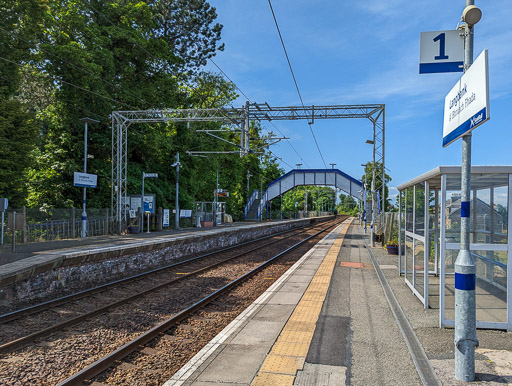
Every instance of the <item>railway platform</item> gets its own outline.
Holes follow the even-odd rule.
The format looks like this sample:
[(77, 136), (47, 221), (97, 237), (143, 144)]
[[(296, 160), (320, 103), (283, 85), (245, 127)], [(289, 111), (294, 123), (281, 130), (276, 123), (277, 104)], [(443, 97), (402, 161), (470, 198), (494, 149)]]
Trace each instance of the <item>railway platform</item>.
[[(438, 384), (453, 385), (464, 384), (454, 379), (453, 340), (453, 329), (439, 329), (438, 309), (425, 309), (420, 301), (413, 296), (398, 274), (397, 256), (389, 255), (381, 248), (370, 248), (368, 237), (358, 225), (347, 221), (335, 229), (299, 260), (296, 264), (173, 376), (165, 385), (191, 385), (202, 386), (216, 384), (245, 385), (339, 385), (343, 384), (364, 385), (372, 384), (393, 385)], [(476, 353), (476, 384), (495, 384), (512, 383), (512, 334), (500, 331), (478, 330), (480, 345)]]
[(8, 310), (10, 304), (54, 297), (56, 293), (63, 294), (79, 290), (87, 285), (94, 286), (124, 276), (152, 269), (188, 255), (225, 247), (266, 235), (303, 226), (312, 222), (322, 222), (332, 217), (323, 217), (263, 222), (232, 223), (223, 226), (204, 228), (194, 228), (118, 236), (108, 236), (18, 245), (14, 253), (7, 248), (0, 249), (0, 309)]

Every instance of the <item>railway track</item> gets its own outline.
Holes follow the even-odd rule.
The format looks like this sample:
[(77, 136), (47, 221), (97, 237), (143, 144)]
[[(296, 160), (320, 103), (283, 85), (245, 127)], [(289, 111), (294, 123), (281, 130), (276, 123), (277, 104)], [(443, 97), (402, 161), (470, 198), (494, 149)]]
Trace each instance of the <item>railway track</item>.
[[(6, 324), (16, 320), (16, 324), (10, 323), (14, 328), (4, 327), (0, 337), (0, 353), (9, 352), (22, 347), (33, 341), (77, 324), (127, 303), (131, 302), (166, 287), (176, 284), (238, 258), (274, 244), (281, 242), (292, 235), (300, 235), (308, 229), (302, 229), (284, 232), (255, 240), (192, 258), (141, 274), (133, 276), (48, 302), (4, 315), (0, 316), (0, 323)], [(40, 322), (33, 322), (36, 318), (22, 319), (37, 313), (42, 313), (50, 311), (55, 311), (48, 315), (37, 317)], [(82, 299), (81, 308), (77, 309), (76, 302), (67, 308), (62, 307)], [(133, 291), (137, 292), (126, 297), (123, 293), (132, 293)], [(90, 298), (101, 294), (101, 298)], [(95, 305), (91, 310), (90, 304)], [(138, 290), (141, 286), (145, 290)], [(61, 322), (62, 317), (67, 319)], [(38, 328), (41, 324), (44, 328)], [(83, 300), (88, 298), (89, 302)], [(97, 305), (103, 303), (102, 307)], [(160, 275), (156, 279), (155, 275)], [(54, 309), (60, 306), (58, 310)]]
[[(84, 344), (88, 345), (94, 353), (81, 359), (87, 364), (103, 355), (105, 351), (116, 353), (114, 361), (118, 361), (134, 348), (141, 346), (144, 339), (152, 340), (164, 330), (168, 330), (213, 300), (239, 285), (239, 281), (246, 280), (260, 271), (273, 261), (297, 248), (326, 230), (301, 229), (300, 231), (281, 233), (282, 238), (275, 239), (275, 235), (265, 238), (270, 240), (256, 246), (256, 242), (244, 243), (244, 251), (236, 252), (236, 248), (228, 248), (233, 253), (228, 257), (218, 258), (201, 267), (192, 266), (200, 261), (204, 263), (204, 256), (196, 257), (171, 268), (166, 267), (172, 274), (172, 279), (164, 283), (158, 283), (145, 289), (123, 299), (119, 299), (85, 313), (68, 319), (63, 322), (3, 344), (0, 349), (5, 352), (15, 350), (37, 340), (36, 344), (25, 350), (29, 352), (35, 348), (50, 352), (56, 347), (58, 351), (67, 350), (73, 351), (75, 344), (70, 343), (70, 337), (78, 338), (78, 352)], [(96, 323), (100, 330), (116, 331), (112, 335), (122, 335), (122, 339), (104, 339), (100, 342), (102, 336), (94, 336)], [(23, 357), (15, 353), (1, 355), (5, 360), (13, 362)], [(276, 255), (272, 251), (286, 242), (285, 249)], [(39, 342), (42, 337), (58, 332), (58, 336)], [(151, 310), (155, 305), (158, 310), (164, 302), (167, 309), (163, 312)], [(308, 238), (302, 241), (298, 241), (302, 233), (308, 233)], [(107, 359), (100, 367), (107, 368), (111, 366)], [(137, 343), (125, 343), (136, 338), (143, 339)], [(93, 339), (89, 342), (83, 336), (93, 334)], [(75, 363), (74, 369), (84, 367), (82, 363)], [(92, 370), (88, 370), (85, 380), (89, 378)], [(73, 377), (69, 382), (82, 382)], [(77, 297), (67, 303), (76, 304)], [(211, 257), (221, 251), (205, 255)], [(230, 280), (233, 277), (242, 277), (243, 279)], [(55, 314), (62, 314), (63, 310), (58, 310)], [(63, 379), (60, 375), (52, 379)], [(128, 321), (127, 315), (134, 316)], [(86, 295), (79, 294), (81, 300)], [(176, 271), (177, 267), (185, 273)], [(61, 341), (67, 342), (59, 347)], [(95, 295), (104, 291), (95, 291)], [(63, 334), (61, 329), (68, 329)], [(261, 259), (268, 262), (262, 264)]]

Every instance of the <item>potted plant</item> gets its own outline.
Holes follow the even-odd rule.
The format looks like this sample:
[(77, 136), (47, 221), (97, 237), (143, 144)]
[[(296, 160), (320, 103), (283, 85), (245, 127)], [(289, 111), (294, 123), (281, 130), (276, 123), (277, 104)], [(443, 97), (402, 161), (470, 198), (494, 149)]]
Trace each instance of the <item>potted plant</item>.
[(395, 238), (391, 240), (386, 244), (386, 247), (388, 254), (397, 255), (398, 255), (398, 240)]

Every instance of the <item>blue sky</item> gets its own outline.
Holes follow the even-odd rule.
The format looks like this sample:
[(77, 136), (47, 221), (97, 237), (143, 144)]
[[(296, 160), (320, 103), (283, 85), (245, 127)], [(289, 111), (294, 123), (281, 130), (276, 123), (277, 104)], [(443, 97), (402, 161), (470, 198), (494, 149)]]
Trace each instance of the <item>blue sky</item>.
[[(461, 165), (461, 140), (442, 149), (442, 132), (444, 97), (460, 77), (462, 73), (420, 75), (418, 71), (420, 31), (455, 30), (465, 4), (464, 0), (441, 1), (381, 0), (342, 1), (338, 0), (311, 1), (296, 0), (274, 0), (272, 3), (305, 105), (368, 104), (386, 104), (386, 165), (392, 178), (390, 194), (396, 194), (395, 187), (439, 165)], [(213, 59), (253, 102), (267, 102), (272, 106), (299, 106), (300, 102), (281, 45), (267, 0), (209, 0), (217, 10), (219, 22), (224, 25), (223, 38), (226, 48)], [(475, 1), (482, 10), (482, 19), (475, 28), (475, 59), (486, 47), (489, 51), (491, 120), (473, 131), (472, 165), (512, 165), (512, 133), (507, 115), (512, 109), (512, 76), (509, 69), (512, 62), (512, 28), (506, 26), (512, 18), (512, 2), (508, 0)], [(363, 174), (362, 164), (372, 159), (372, 147), (364, 142), (372, 136), (372, 124), (367, 120), (340, 119), (318, 121), (312, 126), (327, 164), (336, 163), (339, 169), (357, 178)], [(285, 140), (270, 149), (285, 161), (281, 165), (286, 171), (299, 162), (313, 168), (322, 168), (323, 164), (314, 143), (306, 121), (284, 122), (274, 122), (301, 156), (301, 159)], [(241, 96), (234, 105), (241, 106), (246, 100)], [(264, 127), (274, 130), (270, 124), (263, 122)]]

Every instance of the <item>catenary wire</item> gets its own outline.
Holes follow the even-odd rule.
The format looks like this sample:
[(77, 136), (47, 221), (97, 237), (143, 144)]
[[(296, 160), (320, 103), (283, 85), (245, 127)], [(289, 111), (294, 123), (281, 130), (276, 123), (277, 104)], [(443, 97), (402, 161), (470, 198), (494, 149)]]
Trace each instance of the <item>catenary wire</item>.
[[(97, 79), (98, 79), (103, 83), (107, 84), (113, 87), (120, 87), (120, 86), (112, 83), (95, 74), (80, 66), (72, 63), (55, 54), (44, 49), (39, 46), (38, 49), (48, 55), (50, 55), (58, 59), (64, 63), (66, 63), (73, 67), (90, 75)], [(10, 33), (6, 29), (1, 26), (0, 25), (0, 30), (5, 31), (3, 32)], [(21, 39), (26, 42), (30, 42), (26, 39)]]
[[(223, 71), (221, 67), (211, 59), (209, 59), (217, 68), (241, 93), (250, 103), (254, 103), (252, 101), (234, 81), (227, 75), (225, 71)], [(291, 142), (287, 139), (286, 140), (287, 142), (291, 147), (303, 163), (309, 168), (308, 164), (306, 162), (298, 152)], [(285, 134), (271, 121), (268, 122), (285, 138)], [(291, 167), (291, 165), (286, 162), (280, 157), (275, 156), (279, 159), (284, 163)]]
[[(106, 116), (96, 113), (82, 107), (76, 105), (72, 103), (68, 102), (64, 100), (58, 100), (58, 103), (63, 103), (70, 106), (75, 107), (75, 108), (84, 112), (90, 115), (93, 115), (97, 117), (97, 118), (101, 118), (107, 120), (107, 121), (111, 119), (110, 118)], [(12, 80), (8, 78), (0, 75), (0, 78), (6, 81), (10, 81)]]
[[(90, 8), (101, 16), (109, 23), (116, 28), (116, 29), (121, 30), (121, 28), (110, 20), (109, 18), (92, 6), (90, 0), (86, 2), (86, 0), (80, 0), (84, 5), (88, 5)], [(140, 48), (153, 58), (153, 59), (158, 60), (151, 52), (147, 50), (137, 42), (133, 42)], [(218, 108), (217, 111), (220, 111), (219, 112), (230, 120), (232, 120), (230, 118), (226, 116), (222, 110), (222, 109)], [(165, 63), (167, 68), (172, 72), (172, 69), (166, 61)], [(129, 28), (135, 31), (134, 27), (129, 26)]]
[[(82, 91), (92, 94), (115, 103), (129, 107), (131, 107), (131, 106), (123, 102), (121, 102), (112, 98), (105, 96), (93, 91), (87, 89), (80, 86), (75, 85), (72, 83), (65, 81), (61, 79), (59, 81), (70, 86), (81, 90)], [(16, 62), (6, 58), (0, 56), (0, 59), (15, 65), (21, 68), (21, 70), (25, 68), (20, 64)]]
[[(294, 74), (290, 59), (289, 58), (285, 45), (274, 11), (272, 5), (271, 0), (268, 1), (270, 8), (277, 30), (288, 64), (299, 98), (302, 106), (305, 110), (305, 108), (302, 96), (300, 92), (296, 78)], [(310, 123), (307, 124), (310, 130), (323, 163), (325, 168), (327, 169), (326, 163), (313, 130)]]
[[(252, 103), (251, 100), (236, 83), (232, 81), (225, 71), (223, 71), (221, 67), (211, 58), (209, 58), (210, 62), (233, 84), (248, 101)], [(121, 28), (114, 23), (105, 15), (97, 9), (93, 7), (90, 1), (82, 0), (80, 1), (84, 4), (87, 4), (90, 8), (105, 19), (109, 23), (116, 28), (120, 29)], [(304, 164), (309, 167), (306, 162), (298, 152), (289, 140), (287, 141), (297, 155)], [(152, 53), (146, 50), (146, 49), (136, 42), (134, 43), (143, 50), (149, 55), (156, 59)], [(283, 132), (272, 122), (270, 122), (274, 128), (279, 131), (281, 135), (285, 136)], [(290, 164), (284, 162), (288, 165)], [(165, 64), (168, 66), (168, 63)], [(282, 160), (282, 158), (278, 158)], [(315, 140), (316, 143), (316, 137)]]

